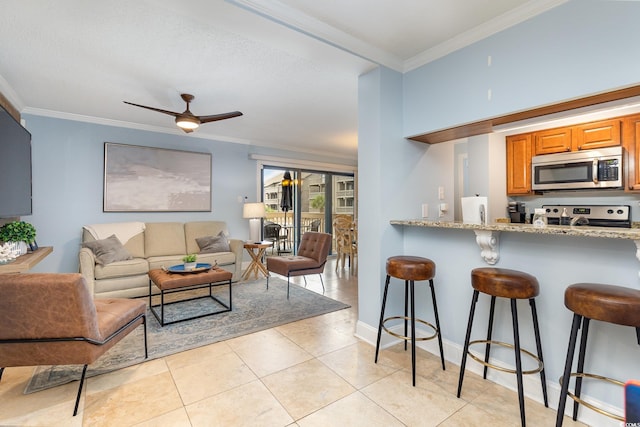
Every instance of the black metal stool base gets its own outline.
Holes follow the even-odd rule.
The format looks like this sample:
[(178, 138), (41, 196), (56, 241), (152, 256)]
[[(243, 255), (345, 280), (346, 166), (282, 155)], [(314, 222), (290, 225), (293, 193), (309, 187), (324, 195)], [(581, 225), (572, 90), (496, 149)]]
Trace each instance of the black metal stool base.
[[(391, 335), (405, 341), (405, 351), (407, 348), (407, 341), (411, 341), (412, 363), (412, 383), (414, 387), (416, 383), (416, 368), (415, 345), (416, 341), (424, 341), (438, 338), (442, 369), (445, 370), (445, 363), (441, 333), (433, 280), (429, 279), (436, 326), (421, 319), (415, 317), (414, 280), (405, 280), (405, 293), (404, 316), (395, 316), (387, 318), (384, 317), (388, 291), (391, 276), (386, 275), (385, 286), (380, 316), (377, 338), (375, 357), (375, 363), (377, 363), (379, 354), (382, 329)], [(391, 331), (383, 325), (385, 322), (397, 319), (404, 320), (404, 336)], [(416, 337), (415, 322), (421, 323), (433, 329), (435, 334), (427, 337)], [(409, 301), (409, 293), (410, 295), (410, 300), (411, 314), (408, 313)], [(408, 322), (412, 331), (408, 332)]]
[[(523, 383), (522, 375), (540, 373), (545, 408), (548, 407), (548, 399), (546, 387), (546, 382), (536, 307), (534, 298), (529, 299), (532, 315), (537, 352), (537, 356), (526, 350), (520, 348), (520, 341), (516, 298), (510, 298), (514, 339), (514, 343), (510, 344), (491, 340), (495, 306), (496, 296), (491, 296), (489, 322), (486, 340), (470, 341), (476, 305), (480, 292), (474, 289), (470, 310), (469, 319), (464, 344), (457, 394), (458, 399), (461, 395), (467, 357), (469, 356), (484, 365), (483, 376), (486, 380), (487, 368), (492, 368), (502, 371), (516, 374), (519, 405), (522, 426), (526, 426)], [(514, 349), (516, 366), (515, 370), (489, 363), (490, 348), (491, 344), (509, 347)], [(521, 354), (528, 355), (538, 362), (538, 368), (523, 372)], [(468, 346), (481, 343), (486, 345), (484, 360), (470, 353)]]
[[(486, 367), (512, 374), (517, 374), (517, 371), (500, 365), (490, 363), (478, 357), (469, 351), (467, 352), (468, 356)], [(520, 348), (520, 352), (528, 356), (537, 362), (538, 367), (530, 370), (522, 371), (522, 375), (534, 374), (542, 371), (544, 368), (542, 360), (530, 351)], [(512, 344), (491, 340), (476, 340), (469, 342), (469, 347), (476, 344), (498, 345), (502, 347), (514, 349), (516, 347)], [(486, 380), (486, 373), (485, 378)]]
[[(393, 316), (384, 319), (382, 327), (384, 331), (393, 336), (400, 339), (407, 341), (412, 339), (412, 337), (399, 334), (396, 333), (384, 326), (385, 323), (392, 320), (404, 320), (411, 321), (410, 317), (398, 316)], [(433, 335), (425, 337), (415, 337), (415, 341), (426, 341), (434, 339), (438, 336), (438, 331), (437, 327), (430, 323), (424, 320), (416, 318), (415, 321), (422, 324), (427, 326), (434, 331)]]
[[(604, 410), (580, 398), (583, 377), (603, 381), (623, 387), (624, 383), (617, 380), (598, 375), (584, 372), (584, 367), (586, 348), (590, 319), (574, 313), (567, 354), (564, 373), (559, 380), (561, 387), (556, 423), (556, 427), (562, 427), (566, 403), (566, 398), (569, 397), (574, 400), (574, 404), (572, 418), (576, 422), (579, 405), (582, 405), (598, 413), (619, 421), (624, 421), (624, 417)], [(578, 359), (577, 372), (573, 373), (571, 369), (577, 341), (578, 332), (582, 325), (582, 331)], [(569, 391), (570, 377), (576, 377), (575, 387), (574, 392)]]
[[(624, 416), (610, 412), (598, 407), (591, 403), (582, 399), (568, 389), (566, 395), (575, 401), (575, 402), (584, 406), (598, 413), (613, 419), (624, 422), (625, 420)], [(571, 373), (571, 377), (595, 379), (595, 380), (604, 381), (624, 388), (625, 383), (621, 381), (614, 379), (594, 374), (582, 372), (584, 373)], [(562, 386), (564, 378), (563, 376), (558, 379), (561, 386)]]

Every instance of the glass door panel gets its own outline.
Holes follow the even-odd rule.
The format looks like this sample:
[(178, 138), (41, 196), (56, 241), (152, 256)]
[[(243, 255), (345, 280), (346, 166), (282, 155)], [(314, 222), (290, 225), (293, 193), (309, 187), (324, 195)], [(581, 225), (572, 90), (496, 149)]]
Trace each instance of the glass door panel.
[[(353, 175), (343, 175), (327, 172), (297, 169), (285, 169), (265, 166), (262, 173), (263, 191), (263, 200), (266, 206), (266, 214), (265, 223), (275, 223), (280, 225), (281, 229), (278, 242), (274, 242), (276, 250), (280, 245), (279, 252), (296, 252), (302, 234), (307, 231), (315, 231), (332, 233), (332, 224), (336, 215), (349, 215), (351, 219), (355, 219), (356, 205), (355, 179)], [(289, 189), (291, 193), (291, 204), (287, 203), (286, 196)]]

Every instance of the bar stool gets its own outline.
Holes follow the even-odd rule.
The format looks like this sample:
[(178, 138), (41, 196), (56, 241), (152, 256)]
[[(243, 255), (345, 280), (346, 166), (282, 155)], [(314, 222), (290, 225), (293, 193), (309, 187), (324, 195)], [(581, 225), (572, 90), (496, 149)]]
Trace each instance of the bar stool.
[[(564, 373), (560, 379), (561, 391), (557, 414), (556, 427), (562, 426), (567, 396), (574, 400), (573, 419), (576, 421), (579, 403), (601, 414), (620, 421), (624, 421), (624, 417), (608, 412), (580, 399), (582, 378), (592, 378), (623, 386), (623, 382), (593, 374), (584, 372), (585, 353), (590, 320), (596, 320), (624, 326), (630, 326), (636, 328), (637, 341), (640, 345), (640, 291), (620, 286), (590, 283), (580, 283), (571, 285), (565, 290), (564, 299), (565, 306), (574, 313), (565, 366)], [(571, 372), (577, 336), (582, 323), (582, 329), (576, 374)], [(572, 376), (576, 377), (575, 386), (575, 393), (569, 392), (569, 383)]]
[[(545, 406), (548, 407), (548, 402), (541, 343), (535, 302), (535, 298), (539, 293), (539, 285), (537, 279), (532, 275), (515, 270), (496, 268), (477, 268), (471, 271), (471, 280), (474, 291), (472, 299), (461, 364), (457, 395), (458, 399), (461, 394), (467, 355), (484, 365), (483, 378), (486, 379), (488, 367), (504, 372), (516, 374), (521, 423), (525, 427), (525, 411), (522, 374), (540, 373), (544, 402)], [(510, 299), (514, 339), (514, 345), (507, 343), (492, 340), (492, 332), (495, 304), (497, 297)], [(537, 352), (537, 356), (527, 350), (521, 349), (520, 344), (517, 308), (517, 299), (528, 299), (531, 309)], [(476, 305), (480, 292), (491, 296), (487, 339), (470, 341)], [(493, 344), (514, 349), (516, 366), (515, 370), (489, 363), (490, 346)], [(526, 371), (522, 371), (521, 352), (537, 361), (539, 367)], [(474, 344), (485, 344), (485, 355), (483, 360), (469, 352), (469, 346)]]
[[(439, 345), (442, 367), (445, 371), (445, 364), (436, 299), (433, 280), (435, 273), (435, 263), (431, 260), (426, 258), (413, 256), (394, 256), (387, 259), (386, 266), (386, 278), (378, 331), (375, 358), (375, 363), (377, 363), (380, 345), (381, 335), (383, 329), (391, 335), (404, 340), (405, 352), (407, 348), (407, 341), (411, 339), (412, 365), (412, 375), (413, 387), (416, 383), (415, 364), (415, 342), (430, 340), (437, 337)], [(435, 318), (436, 326), (424, 320), (415, 318), (414, 281), (429, 281)], [(404, 280), (404, 316), (395, 316), (384, 318), (385, 309), (390, 281), (391, 277)], [(400, 335), (389, 330), (384, 324), (395, 319), (404, 319), (404, 335)], [(416, 337), (415, 322), (421, 323), (434, 330), (434, 334), (426, 337)], [(411, 314), (408, 314), (408, 297), (410, 293)], [(411, 330), (409, 336), (406, 329), (410, 321)]]

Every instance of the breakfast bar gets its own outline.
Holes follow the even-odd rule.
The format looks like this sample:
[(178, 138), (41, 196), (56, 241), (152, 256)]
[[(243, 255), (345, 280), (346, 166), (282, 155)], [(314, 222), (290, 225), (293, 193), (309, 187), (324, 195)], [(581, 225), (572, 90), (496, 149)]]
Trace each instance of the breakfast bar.
[(495, 265), (499, 258), (499, 236), (501, 232), (530, 233), (544, 235), (574, 236), (615, 239), (625, 239), (632, 240), (636, 247), (636, 256), (640, 262), (640, 228), (616, 228), (581, 226), (549, 225), (543, 228), (537, 228), (530, 224), (495, 223), (489, 224), (479, 224), (445, 221), (435, 221), (424, 219), (412, 219), (408, 220), (390, 220), (391, 225), (458, 229), (473, 230), (476, 236), (476, 242), (481, 250), (481, 255), (487, 264)]
[[(392, 219), (390, 225), (392, 230), (402, 235), (403, 253), (431, 258), (438, 267), (435, 278), (438, 288), (438, 301), (446, 359), (456, 364), (460, 363), (465, 334), (466, 311), (471, 300), (471, 272), (476, 268), (489, 266), (526, 272), (536, 277), (540, 285), (537, 306), (550, 406), (556, 407), (561, 389), (557, 380), (562, 376), (571, 324), (572, 312), (565, 306), (564, 293), (570, 285), (580, 283), (596, 283), (622, 286), (633, 289), (640, 289), (639, 266), (640, 229), (585, 226), (548, 225), (544, 228), (536, 228), (529, 224), (503, 223), (475, 224), (451, 221), (437, 221), (425, 219)], [(637, 361), (640, 351), (633, 328), (619, 327), (596, 321), (591, 324), (586, 367), (590, 371), (621, 380), (638, 379)], [(589, 382), (585, 391), (589, 398), (598, 403), (610, 412), (621, 413), (624, 403), (623, 393), (616, 387)], [(497, 304), (496, 315), (500, 320), (493, 328), (494, 339), (508, 341), (512, 334), (507, 304)], [(542, 403), (540, 383), (534, 376), (527, 376), (524, 387), (525, 395)], [(512, 387), (512, 380), (501, 373), (492, 373), (491, 380)], [(501, 363), (513, 367), (513, 356), (506, 353), (494, 356)], [(520, 337), (530, 347), (534, 341), (533, 331), (525, 330)], [(587, 413), (593, 425), (608, 425), (596, 415)], [(465, 367), (482, 375), (480, 363)], [(487, 317), (483, 310), (479, 325), (486, 325)], [(480, 303), (484, 308), (489, 302), (481, 297)], [(437, 355), (437, 348), (424, 348)], [(425, 299), (429, 297), (426, 293), (415, 297)], [(419, 311), (416, 316), (429, 314)]]

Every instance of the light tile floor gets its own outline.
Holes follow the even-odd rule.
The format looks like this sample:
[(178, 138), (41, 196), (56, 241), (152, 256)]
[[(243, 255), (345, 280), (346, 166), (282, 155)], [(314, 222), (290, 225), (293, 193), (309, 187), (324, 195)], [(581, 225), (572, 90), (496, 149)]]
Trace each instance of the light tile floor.
[[(350, 276), (347, 270), (335, 273), (335, 259), (325, 269), (326, 296), (351, 304), (352, 308), (304, 320), (151, 361), (112, 373), (88, 379), (78, 415), (72, 418), (77, 382), (28, 395), (22, 393), (33, 368), (7, 368), (0, 383), (0, 425), (23, 426), (287, 426), (311, 427), (316, 426), (520, 426), (517, 394), (469, 372), (465, 377), (464, 395), (460, 400), (455, 396), (459, 371), (457, 365), (447, 364), (447, 371), (442, 371), (439, 358), (419, 349), (417, 356), (417, 386), (412, 388), (410, 355), (398, 345), (381, 352), (378, 364), (373, 363), (375, 348), (353, 336), (357, 319), (357, 278)], [(526, 400), (527, 424), (534, 426), (552, 426), (555, 422), (555, 411), (531, 400)], [(307, 278), (309, 289), (322, 292), (318, 276)], [(582, 425), (565, 418), (565, 426)]]

